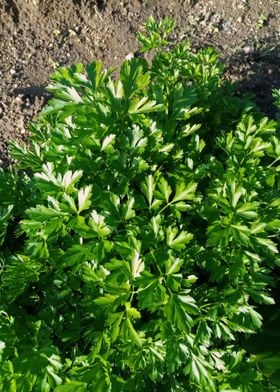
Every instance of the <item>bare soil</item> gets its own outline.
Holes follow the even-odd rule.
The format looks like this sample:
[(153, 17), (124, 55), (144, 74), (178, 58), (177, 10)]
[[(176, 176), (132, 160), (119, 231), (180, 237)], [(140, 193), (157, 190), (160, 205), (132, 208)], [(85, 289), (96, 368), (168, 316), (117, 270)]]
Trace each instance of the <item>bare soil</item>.
[(226, 77), (240, 82), (240, 91), (253, 94), (264, 112), (270, 115), (274, 115), (271, 93), (272, 88), (280, 88), (280, 0), (127, 0), (0, 0), (0, 165), (7, 165), (10, 161), (6, 144), (12, 139), (25, 140), (28, 134), (27, 124), (41, 109), (49, 97), (45, 89), (50, 74), (60, 65), (68, 65), (75, 62), (87, 63), (96, 59), (103, 60), (106, 66), (119, 65), (128, 54), (137, 53), (138, 47), (135, 34), (151, 14), (156, 18), (174, 17), (177, 21), (176, 39), (189, 38), (194, 48), (211, 45), (217, 49), (226, 63)]

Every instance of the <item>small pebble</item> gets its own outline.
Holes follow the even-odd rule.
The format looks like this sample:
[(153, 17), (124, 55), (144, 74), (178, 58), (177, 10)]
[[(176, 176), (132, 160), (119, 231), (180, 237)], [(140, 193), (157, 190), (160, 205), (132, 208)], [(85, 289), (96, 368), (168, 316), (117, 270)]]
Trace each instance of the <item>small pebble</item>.
[(128, 53), (125, 58), (127, 60), (129, 60), (133, 58), (134, 56), (134, 54), (132, 53)]
[(247, 47), (246, 45), (243, 49), (243, 52), (246, 54), (252, 54), (254, 51), (254, 47), (252, 46), (247, 45)]

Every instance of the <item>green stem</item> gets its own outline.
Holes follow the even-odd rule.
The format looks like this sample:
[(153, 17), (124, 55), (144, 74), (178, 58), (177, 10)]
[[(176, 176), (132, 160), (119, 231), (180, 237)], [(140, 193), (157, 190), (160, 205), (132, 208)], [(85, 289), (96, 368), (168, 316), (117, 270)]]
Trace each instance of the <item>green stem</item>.
[(280, 157), (279, 157), (275, 159), (272, 163), (267, 166), (267, 167), (271, 167), (272, 166), (277, 162), (280, 160)]

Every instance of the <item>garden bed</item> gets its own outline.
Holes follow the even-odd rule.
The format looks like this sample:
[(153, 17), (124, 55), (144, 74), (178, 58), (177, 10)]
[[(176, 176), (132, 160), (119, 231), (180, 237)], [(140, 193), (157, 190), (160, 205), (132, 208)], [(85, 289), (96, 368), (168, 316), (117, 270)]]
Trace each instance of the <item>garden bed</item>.
[(75, 62), (87, 63), (95, 59), (104, 61), (106, 66), (118, 65), (126, 55), (137, 52), (138, 46), (135, 37), (135, 33), (150, 14), (159, 19), (169, 16), (175, 17), (178, 26), (174, 38), (188, 37), (194, 48), (211, 45), (215, 47), (228, 65), (226, 76), (241, 83), (240, 89), (254, 94), (257, 101), (266, 113), (273, 114), (273, 107), (271, 97), (271, 89), (280, 87), (279, 23), (280, 17), (280, 2), (276, 0), (234, 0), (230, 2), (223, 0), (135, 0), (126, 1), (112, 0), (63, 0), (0, 0), (0, 122), (0, 165), (6, 165), (9, 161), (7, 150), (7, 142), (12, 139), (25, 140), (27, 135), (27, 124), (41, 109), (48, 97), (44, 88), (48, 82), (48, 78), (58, 65), (69, 65)]

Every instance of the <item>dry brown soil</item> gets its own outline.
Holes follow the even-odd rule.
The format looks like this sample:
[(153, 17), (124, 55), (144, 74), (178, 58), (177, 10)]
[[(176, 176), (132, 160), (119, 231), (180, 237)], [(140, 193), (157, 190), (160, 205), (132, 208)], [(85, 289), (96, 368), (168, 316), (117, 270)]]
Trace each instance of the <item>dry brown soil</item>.
[(0, 164), (6, 164), (10, 161), (7, 152), (7, 142), (12, 139), (23, 140), (27, 137), (27, 125), (31, 118), (38, 113), (48, 98), (45, 88), (49, 75), (57, 66), (80, 62), (86, 63), (96, 59), (102, 59), (106, 66), (118, 65), (128, 54), (137, 52), (138, 47), (135, 35), (148, 16), (152, 15), (156, 18), (171, 16), (177, 20), (176, 39), (189, 38), (194, 48), (209, 45), (216, 47), (227, 65), (226, 77), (240, 81), (240, 90), (252, 93), (265, 112), (273, 116), (273, 107), (271, 97), (271, 88), (280, 88), (280, 53), (279, 49), (280, 25), (280, 0), (132, 0), (128, 1), (110, 0), (0, 0)]

